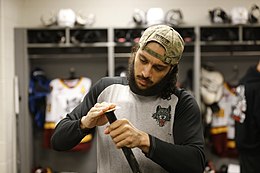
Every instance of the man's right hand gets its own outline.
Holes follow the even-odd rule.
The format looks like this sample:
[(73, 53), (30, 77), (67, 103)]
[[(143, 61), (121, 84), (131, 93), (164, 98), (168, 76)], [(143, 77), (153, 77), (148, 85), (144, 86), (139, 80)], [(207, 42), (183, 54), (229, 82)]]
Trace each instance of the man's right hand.
[(105, 125), (108, 121), (104, 113), (108, 110), (112, 109), (116, 107), (116, 105), (112, 103), (103, 102), (101, 103), (96, 103), (89, 111), (86, 115), (81, 118), (81, 123), (80, 125), (81, 129), (90, 129), (96, 126), (100, 126)]

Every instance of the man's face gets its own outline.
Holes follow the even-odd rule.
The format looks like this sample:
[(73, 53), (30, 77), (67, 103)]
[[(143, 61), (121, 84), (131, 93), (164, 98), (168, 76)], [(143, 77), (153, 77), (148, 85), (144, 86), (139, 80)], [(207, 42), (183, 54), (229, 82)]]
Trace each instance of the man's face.
[[(151, 87), (158, 83), (160, 80), (164, 78), (171, 68), (171, 66), (165, 63), (159, 59), (154, 56), (150, 54), (145, 50), (139, 49), (136, 54), (136, 56), (134, 62), (134, 72), (136, 84), (140, 89), (146, 89)], [(146, 45), (147, 49), (148, 48), (152, 51), (158, 54), (163, 55), (164, 55), (165, 51), (165, 49), (159, 44), (155, 42), (151, 42)]]

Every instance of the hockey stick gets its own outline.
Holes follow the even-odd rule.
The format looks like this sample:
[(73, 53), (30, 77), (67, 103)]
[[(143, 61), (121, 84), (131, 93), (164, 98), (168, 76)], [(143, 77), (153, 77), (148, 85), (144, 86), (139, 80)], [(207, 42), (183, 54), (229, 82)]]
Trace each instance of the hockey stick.
[[(131, 148), (126, 147), (122, 147), (123, 152), (133, 172), (134, 173), (141, 173), (139, 165), (131, 149)], [(116, 115), (115, 117), (114, 110), (116, 109), (111, 109), (113, 110), (108, 110), (105, 114), (110, 124), (114, 123), (113, 122), (117, 120)]]

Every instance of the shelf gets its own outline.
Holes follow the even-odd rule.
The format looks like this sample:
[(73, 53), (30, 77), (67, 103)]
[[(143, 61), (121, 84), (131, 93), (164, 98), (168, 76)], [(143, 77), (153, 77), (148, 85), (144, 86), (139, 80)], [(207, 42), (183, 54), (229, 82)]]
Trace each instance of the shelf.
[(107, 47), (112, 44), (110, 44), (107, 42), (98, 42), (94, 43), (81, 43), (75, 44), (69, 43), (65, 44), (67, 43), (41, 43), (43, 44), (38, 43), (28, 44), (27, 48), (61, 48), (78, 47)]
[(239, 41), (239, 28), (237, 27), (224, 27), (226, 28), (221, 27), (211, 28), (213, 27), (207, 28), (209, 27), (202, 27), (204, 28), (200, 28), (200, 40), (203, 41)]
[(200, 29), (200, 40), (203, 41), (242, 41), (240, 42), (249, 41), (260, 41), (260, 25), (255, 25), (257, 24), (253, 25), (217, 25), (203, 26), (199, 27)]
[(129, 58), (131, 55), (131, 53), (115, 53), (114, 57), (117, 58)]
[(201, 46), (214, 45), (232, 45), (230, 46), (235, 45), (247, 46), (256, 45), (260, 45), (260, 41), (254, 41), (248, 40), (250, 41), (201, 41), (200, 44)]
[(96, 53), (94, 54), (73, 54), (73, 56), (72, 56), (69, 54), (55, 54), (57, 55), (51, 54), (47, 57), (45, 57), (47, 56), (42, 54), (36, 55), (38, 54), (29, 55), (29, 59), (33, 60), (37, 60), (39, 59), (44, 60), (48, 60), (48, 61), (53, 59), (57, 60), (56, 59), (64, 60), (69, 59), (97, 59), (95, 60), (105, 58), (106, 60), (107, 54), (98, 53), (98, 54)]
[(116, 42), (114, 46), (117, 47), (131, 47), (136, 43), (128, 42), (120, 43)]
[(135, 43), (136, 42), (138, 42), (142, 34), (145, 29), (146, 28), (115, 28), (113, 31), (113, 41), (118, 44), (122, 44), (121, 43), (125, 44), (129, 44), (131, 45)]
[(66, 41), (66, 31), (65, 29), (57, 28), (53, 29), (39, 28), (38, 29), (34, 28), (35, 29), (27, 29), (27, 42), (28, 44), (35, 43), (43, 44), (48, 43), (54, 43), (56, 44), (61, 43), (65, 43)]
[(70, 41), (68, 42), (76, 44), (79, 43), (93, 43), (104, 42), (108, 42), (108, 33), (107, 29), (73, 29), (75, 28), (71, 29), (70, 28), (69, 33)]
[(231, 52), (233, 51), (229, 51), (225, 52), (203, 52), (201, 53), (201, 57), (228, 57), (237, 56), (235, 57), (241, 56), (243, 57), (248, 56), (246, 57), (253, 56), (260, 56), (260, 51), (247, 51), (245, 52), (241, 51), (237, 51)]
[(89, 54), (94, 55), (102, 54), (106, 54), (107, 57), (108, 51), (107, 47), (83, 47), (75, 46), (73, 47), (38, 47), (28, 48), (28, 54), (31, 55), (35, 55), (33, 54), (40, 55), (44, 55), (53, 54), (57, 55), (62, 54), (66, 54), (70, 55), (77, 54), (81, 54), (85, 55)]
[(245, 26), (247, 27), (243, 27), (243, 36), (242, 34), (243, 40), (248, 41), (248, 40), (255, 41), (260, 41), (260, 27), (252, 26)]

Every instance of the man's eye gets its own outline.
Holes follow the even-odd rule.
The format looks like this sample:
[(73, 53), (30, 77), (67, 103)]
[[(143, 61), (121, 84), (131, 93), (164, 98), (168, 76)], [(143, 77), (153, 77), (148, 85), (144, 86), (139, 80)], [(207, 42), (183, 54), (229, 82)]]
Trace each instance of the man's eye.
[(163, 71), (165, 69), (162, 67), (156, 66), (153, 68), (157, 71)]
[(147, 60), (143, 58), (140, 58), (140, 61), (143, 63), (147, 63)]

